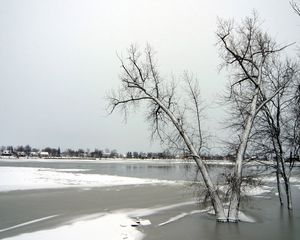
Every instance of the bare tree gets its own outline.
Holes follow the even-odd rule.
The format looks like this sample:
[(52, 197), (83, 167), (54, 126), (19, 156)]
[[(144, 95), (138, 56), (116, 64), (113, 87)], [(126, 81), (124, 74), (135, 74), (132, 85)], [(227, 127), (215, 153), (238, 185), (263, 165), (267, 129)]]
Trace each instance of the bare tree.
[(290, 3), (292, 7), (296, 14), (298, 14), (300, 17), (300, 9), (299, 4), (294, 1), (290, 1)]
[(230, 70), (230, 95), (228, 100), (235, 108), (240, 117), (241, 123), (239, 139), (236, 154), (236, 159), (234, 172), (231, 179), (231, 194), (228, 215), (228, 221), (233, 222), (238, 222), (238, 212), (240, 201), (242, 178), (242, 168), (251, 132), (256, 116), (267, 103), (272, 100), (287, 83), (285, 82), (271, 93), (265, 91), (265, 83), (267, 80), (264, 75), (265, 68), (269, 63), (273, 56), (277, 54), (286, 47), (279, 47), (266, 32), (262, 31), (260, 27), (260, 23), (257, 15), (255, 12), (252, 17), (246, 17), (241, 24), (236, 24), (231, 20), (219, 20), (217, 33), (219, 50), (220, 56), (223, 61), (222, 67)]
[[(275, 159), (275, 163), (273, 166), (275, 169), (277, 184), (278, 194), (281, 205), (283, 205), (282, 193), (280, 186), (281, 179), (283, 180), (286, 196), (288, 209), (292, 209), (292, 204), (291, 189), (289, 180), (293, 169), (296, 151), (294, 143), (300, 129), (295, 124), (296, 117), (292, 115), (295, 104), (295, 84), (297, 79), (298, 65), (288, 60), (284, 62), (277, 58), (274, 58), (266, 69), (265, 74), (268, 81), (266, 82), (267, 86), (265, 87), (266, 91), (273, 92), (286, 82), (288, 82), (272, 100), (262, 108), (262, 110), (257, 117), (256, 123), (257, 127), (253, 130), (256, 140), (255, 148), (261, 155), (270, 156), (271, 160)], [(285, 160), (290, 156), (288, 163)]]
[(293, 103), (289, 105), (291, 114), (291, 117), (289, 123), (289, 127), (290, 131), (287, 132), (289, 133), (288, 137), (292, 154), (292, 157), (298, 160), (299, 162), (300, 148), (300, 74), (298, 73), (296, 80), (293, 85), (294, 92), (292, 93), (294, 97), (293, 98)]
[[(146, 103), (147, 115), (147, 121), (151, 124), (152, 136), (157, 136), (163, 143), (167, 143), (185, 151), (195, 162), (202, 176), (214, 209), (216, 214), (217, 221), (226, 222), (227, 220), (224, 212), (224, 208), (219, 195), (217, 189), (210, 176), (206, 165), (200, 156), (200, 151), (203, 144), (203, 138), (201, 130), (201, 125), (200, 114), (201, 110), (200, 91), (196, 81), (188, 74), (184, 75), (187, 97), (180, 95), (179, 95), (174, 81), (166, 81), (160, 75), (155, 60), (153, 50), (148, 46), (142, 54), (135, 46), (131, 46), (128, 50), (128, 54), (126, 59), (119, 58), (121, 63), (122, 72), (120, 76), (121, 86), (118, 91), (113, 91), (108, 95), (111, 113), (118, 107), (126, 116), (131, 107), (135, 107), (142, 102)], [(186, 101), (187, 98), (191, 101)]]
[(126, 119), (129, 110), (143, 103), (147, 110), (147, 120), (150, 124), (152, 132), (152, 137), (158, 137), (162, 142), (184, 151), (194, 160), (201, 174), (216, 214), (217, 221), (238, 222), (238, 214), (240, 199), (241, 186), (243, 178), (242, 173), (242, 167), (255, 118), (268, 103), (288, 84), (288, 80), (284, 81), (272, 91), (266, 91), (265, 86), (268, 79), (264, 73), (272, 58), (287, 46), (280, 47), (273, 41), (269, 35), (261, 30), (257, 15), (255, 14), (251, 17), (247, 17), (241, 24), (235, 25), (233, 21), (226, 21), (220, 20), (217, 32), (218, 44), (223, 62), (223, 67), (231, 71), (230, 95), (227, 100), (233, 104), (233, 108), (238, 112), (239, 126), (239, 132), (235, 167), (230, 179), (231, 187), (231, 194), (228, 215), (225, 216), (224, 207), (216, 187), (212, 180), (206, 165), (200, 155), (203, 144), (203, 135), (201, 129), (201, 110), (200, 89), (195, 80), (188, 74), (184, 74), (186, 95), (178, 94), (176, 81), (166, 81), (159, 73), (152, 49), (148, 46), (142, 54), (135, 46), (130, 46), (126, 59), (120, 57), (122, 72), (120, 76), (121, 86), (118, 91), (112, 91), (108, 97), (111, 114), (117, 108), (123, 112)]

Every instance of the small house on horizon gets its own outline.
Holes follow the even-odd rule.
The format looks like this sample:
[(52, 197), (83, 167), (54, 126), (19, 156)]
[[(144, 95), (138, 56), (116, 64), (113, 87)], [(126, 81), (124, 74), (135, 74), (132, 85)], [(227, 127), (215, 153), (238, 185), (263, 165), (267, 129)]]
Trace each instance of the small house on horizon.
[(18, 151), (17, 153), (17, 157), (26, 157), (26, 153), (23, 151)]
[(2, 153), (2, 156), (12, 156), (12, 151), (8, 150), (4, 150)]
[(30, 157), (39, 157), (39, 153), (37, 152), (32, 151), (31, 153), (30, 151)]
[(43, 151), (39, 153), (39, 157), (44, 158), (48, 158), (49, 157), (49, 153), (44, 151)]

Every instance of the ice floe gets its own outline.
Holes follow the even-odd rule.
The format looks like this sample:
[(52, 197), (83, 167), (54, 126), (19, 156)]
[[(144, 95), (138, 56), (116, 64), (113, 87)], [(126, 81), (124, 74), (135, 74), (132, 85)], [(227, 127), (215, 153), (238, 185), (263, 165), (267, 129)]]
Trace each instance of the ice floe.
[(153, 179), (147, 179), (128, 177), (83, 173), (80, 171), (73, 171), (76, 169), (72, 169), (72, 172), (47, 168), (11, 167), (0, 167), (0, 191), (24, 190), (35, 189), (63, 188), (74, 187), (80, 187), (84, 188), (91, 187), (100, 187), (124, 185), (154, 184), (174, 184), (174, 181), (169, 181)]

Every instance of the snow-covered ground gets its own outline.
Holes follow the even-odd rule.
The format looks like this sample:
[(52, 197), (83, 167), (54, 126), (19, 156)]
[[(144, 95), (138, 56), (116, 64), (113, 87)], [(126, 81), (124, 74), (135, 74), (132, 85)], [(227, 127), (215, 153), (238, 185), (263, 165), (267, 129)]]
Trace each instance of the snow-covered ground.
[(65, 188), (72, 187), (102, 187), (124, 185), (153, 184), (171, 184), (175, 182), (161, 180), (126, 177), (94, 174), (82, 173), (86, 170), (74, 169), (61, 169), (39, 168), (17, 167), (0, 167), (0, 191), (24, 190), (33, 189)]
[[(262, 178), (262, 181), (266, 183), (272, 182), (276, 183), (276, 176), (266, 176)], [(290, 177), (290, 183), (300, 183), (300, 176), (298, 175), (296, 176), (294, 176)]]

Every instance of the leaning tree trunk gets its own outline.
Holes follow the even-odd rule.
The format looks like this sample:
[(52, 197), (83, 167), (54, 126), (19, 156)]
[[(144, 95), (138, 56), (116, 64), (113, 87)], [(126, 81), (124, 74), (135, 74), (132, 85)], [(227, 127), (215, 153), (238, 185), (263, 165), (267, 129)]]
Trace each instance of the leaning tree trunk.
[(254, 95), (253, 99), (252, 99), (250, 111), (248, 116), (247, 116), (245, 128), (242, 137), (241, 142), (238, 149), (236, 160), (232, 182), (232, 191), (231, 195), (229, 208), (228, 213), (228, 221), (230, 222), (234, 222), (234, 223), (238, 222), (238, 214), (240, 199), (240, 191), (242, 180), (242, 165), (247, 147), (248, 140), (251, 132), (252, 127), (255, 117), (255, 115), (257, 107), (257, 103), (259, 91), (259, 89), (257, 88)]
[(224, 208), (224, 207), (220, 198), (217, 191), (216, 187), (213, 183), (207, 169), (207, 167), (203, 160), (200, 157), (191, 141), (184, 130), (181, 125), (173, 114), (173, 113), (169, 111), (160, 100), (152, 96), (151, 95), (152, 100), (156, 102), (163, 110), (169, 117), (172, 122), (177, 129), (184, 141), (186, 145), (190, 151), (197, 166), (200, 171), (204, 181), (206, 187), (209, 193), (210, 199), (211, 197), (213, 207), (215, 211), (216, 219), (219, 222), (227, 222), (227, 219), (225, 215)]

